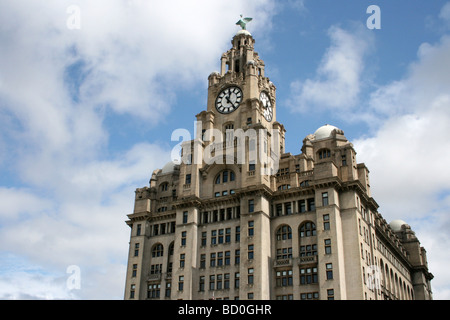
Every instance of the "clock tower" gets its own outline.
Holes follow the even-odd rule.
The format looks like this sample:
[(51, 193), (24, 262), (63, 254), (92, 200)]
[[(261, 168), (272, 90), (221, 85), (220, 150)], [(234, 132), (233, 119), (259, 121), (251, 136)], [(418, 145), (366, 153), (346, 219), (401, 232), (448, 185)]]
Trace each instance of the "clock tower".
[(340, 129), (331, 125), (324, 125), (304, 138), (300, 154), (294, 155), (284, 150), (285, 129), (276, 119), (276, 87), (265, 75), (265, 64), (254, 49), (255, 41), (245, 27), (251, 18), (241, 18), (237, 23), (242, 27), (231, 40), (232, 47), (221, 56), (220, 71), (211, 73), (208, 78), (207, 108), (197, 115), (195, 138), (181, 141), (182, 162), (168, 162), (163, 168), (153, 171), (148, 186), (136, 189), (134, 209), (126, 223), (131, 227), (125, 295), (126, 299), (170, 299), (175, 300), (244, 299), (432, 299), (430, 281), (434, 277), (428, 270), (425, 252), (409, 225), (397, 219), (388, 225), (377, 209), (378, 205), (370, 194), (369, 172), (365, 164), (356, 162), (356, 151)]
[(262, 183), (270, 187), (270, 175), (274, 175), (278, 168), (279, 155), (284, 152), (284, 143), (285, 131), (284, 126), (276, 121), (276, 87), (265, 75), (265, 64), (254, 49), (255, 41), (248, 30), (242, 29), (237, 32), (231, 42), (232, 47), (221, 56), (220, 72), (212, 72), (208, 78), (207, 110), (197, 114), (197, 121), (201, 122), (202, 140), (210, 142), (210, 150), (217, 151), (218, 146), (235, 148), (233, 156), (230, 149), (223, 150), (224, 160), (216, 158), (217, 163), (236, 163), (242, 165), (242, 171), (253, 171), (246, 174), (257, 177), (258, 183)]
[(271, 128), (276, 121), (276, 86), (265, 75), (265, 66), (264, 62), (254, 50), (255, 41), (250, 33), (246, 30), (241, 30), (236, 33), (231, 42), (233, 47), (222, 55), (220, 72), (215, 72), (211, 73), (208, 79), (208, 90), (207, 111), (215, 112), (218, 122), (234, 121), (237, 126), (242, 128), (246, 125), (258, 123), (262, 124), (265, 128)]

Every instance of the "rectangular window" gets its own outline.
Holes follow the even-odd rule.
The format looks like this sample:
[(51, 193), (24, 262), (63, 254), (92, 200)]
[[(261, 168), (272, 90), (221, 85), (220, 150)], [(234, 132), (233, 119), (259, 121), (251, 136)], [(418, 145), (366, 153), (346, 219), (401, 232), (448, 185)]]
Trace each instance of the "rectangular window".
[(134, 299), (135, 295), (135, 284), (131, 284), (130, 293), (130, 299)]
[(218, 274), (217, 277), (216, 286), (217, 290), (221, 290), (222, 288), (223, 280), (223, 276), (222, 274)]
[(285, 248), (277, 249), (277, 260), (286, 259), (292, 258), (292, 247), (288, 247), (290, 248)]
[(211, 253), (210, 256), (210, 265), (211, 267), (215, 267), (216, 265), (216, 253)]
[(255, 171), (255, 163), (250, 163), (249, 166), (249, 171)]
[(240, 273), (238, 272), (236, 273), (235, 274), (235, 278), (234, 282), (236, 283), (234, 283), (235, 289), (238, 289), (240, 285)]
[(210, 275), (209, 284), (209, 290), (215, 290), (215, 275)]
[(184, 268), (185, 266), (185, 254), (180, 254), (180, 268)]
[(309, 256), (313, 256), (317, 255), (317, 244), (312, 244), (310, 245), (300, 246), (300, 256), (302, 257)]
[(189, 212), (185, 211), (184, 210), (183, 215), (182, 223), (185, 224), (188, 222), (188, 213)]
[(240, 250), (238, 249), (236, 250), (235, 251), (235, 264), (240, 264)]
[(137, 273), (137, 264), (133, 264), (132, 275), (132, 277), (136, 277)]
[(162, 264), (154, 264), (156, 265), (151, 265), (150, 275), (151, 274), (160, 274), (162, 271)]
[(323, 192), (322, 195), (322, 206), (327, 206), (329, 204), (328, 197), (328, 192)]
[(206, 254), (201, 254), (200, 259), (200, 268), (203, 269), (206, 267)]
[(318, 271), (317, 267), (312, 267), (308, 268), (301, 268), (300, 271), (300, 285), (305, 285), (318, 283)]
[(250, 200), (248, 200), (248, 212), (250, 213), (254, 212), (254, 200), (252, 199)]
[(230, 243), (231, 241), (231, 228), (226, 228), (225, 233), (225, 243)]
[(211, 233), (211, 245), (216, 245), (217, 241), (217, 230), (212, 230)]
[(328, 289), (327, 292), (327, 299), (330, 300), (334, 300), (334, 289)]
[(276, 207), (276, 216), (281, 216), (282, 214), (282, 204), (277, 204)]
[(191, 184), (191, 174), (186, 174), (185, 184)]
[(329, 254), (333, 253), (331, 251), (331, 239), (326, 239), (324, 240), (325, 248), (325, 254)]
[(324, 230), (330, 230), (330, 221), (329, 221), (330, 219), (329, 214), (325, 214), (324, 216), (323, 214), (323, 222), (324, 220), (323, 224)]
[(201, 292), (205, 291), (205, 276), (200, 276), (199, 283), (199, 291), (201, 291)]
[(248, 268), (248, 284), (253, 284), (254, 282), (254, 269), (252, 268)]
[(249, 221), (248, 224), (248, 236), (254, 236), (254, 221)]
[(169, 282), (166, 283), (165, 293), (165, 297), (170, 298), (171, 294), (171, 283)]
[(137, 228), (136, 233), (137, 236), (141, 235), (141, 224), (137, 224)]
[(186, 240), (187, 232), (185, 231), (184, 230), (181, 234), (181, 246), (186, 246)]
[(201, 241), (201, 246), (206, 246), (207, 242), (207, 232), (202, 232)]
[(332, 265), (331, 263), (327, 263), (326, 266), (326, 279), (329, 280), (333, 279), (333, 270)]
[(315, 209), (315, 199), (313, 198), (309, 198), (308, 200), (307, 198), (308, 210), (310, 211), (314, 211)]
[(276, 286), (278, 287), (293, 286), (292, 273), (293, 275), (292, 270), (282, 270), (276, 272)]
[(299, 209), (300, 213), (306, 212), (306, 204), (305, 200), (299, 200)]
[(235, 240), (236, 242), (240, 242), (240, 226), (236, 226), (235, 233)]
[(226, 211), (227, 211), (226, 218), (228, 220), (232, 219), (232, 208), (227, 208)]
[(138, 256), (139, 254), (139, 243), (136, 243), (135, 245), (134, 256)]
[(224, 276), (224, 289), (229, 289), (230, 287), (230, 275), (229, 273), (225, 273)]
[(230, 251), (225, 251), (225, 265), (230, 265), (231, 254)]
[(218, 252), (217, 255), (217, 266), (223, 266), (223, 252)]
[(179, 291), (183, 291), (184, 287), (184, 276), (179, 276), (178, 289)]
[(250, 245), (248, 245), (248, 258), (249, 260), (253, 260), (254, 258), (254, 245), (252, 244)]
[(221, 244), (224, 242), (224, 229), (219, 229), (218, 243)]
[(302, 293), (300, 297), (301, 300), (318, 300), (319, 298), (319, 293), (317, 292), (311, 292), (307, 293)]
[(291, 215), (292, 213), (291, 203), (289, 202), (287, 203), (285, 203), (285, 214), (287, 215)]

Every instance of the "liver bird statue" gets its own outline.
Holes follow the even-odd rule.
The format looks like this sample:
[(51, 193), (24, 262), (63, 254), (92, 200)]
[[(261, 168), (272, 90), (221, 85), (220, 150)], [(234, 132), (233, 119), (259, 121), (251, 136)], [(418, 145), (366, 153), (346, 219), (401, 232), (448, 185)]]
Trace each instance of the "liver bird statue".
[(248, 17), (244, 18), (242, 18), (243, 16), (242, 14), (240, 15), (241, 19), (235, 24), (241, 26), (242, 30), (246, 30), (246, 25), (248, 22), (252, 21), (252, 18)]

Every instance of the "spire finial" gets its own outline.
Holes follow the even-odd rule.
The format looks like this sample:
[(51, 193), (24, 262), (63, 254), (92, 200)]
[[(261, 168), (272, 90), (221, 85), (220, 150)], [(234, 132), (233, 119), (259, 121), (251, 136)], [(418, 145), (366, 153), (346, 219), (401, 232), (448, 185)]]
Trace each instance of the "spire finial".
[(242, 30), (246, 30), (246, 24), (251, 21), (252, 21), (252, 18), (248, 17), (244, 18), (243, 17), (242, 13), (240, 16), (242, 18), (235, 24), (241, 26)]

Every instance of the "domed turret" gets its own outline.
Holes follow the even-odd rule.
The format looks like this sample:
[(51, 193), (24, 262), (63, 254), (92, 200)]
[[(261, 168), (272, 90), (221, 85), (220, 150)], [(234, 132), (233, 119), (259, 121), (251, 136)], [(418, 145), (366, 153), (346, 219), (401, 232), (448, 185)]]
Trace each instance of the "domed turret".
[(170, 161), (163, 167), (160, 173), (161, 174), (165, 174), (170, 173), (176, 170), (179, 166), (179, 165), (171, 161)]
[(325, 125), (317, 129), (314, 134), (316, 140), (325, 139), (331, 137), (333, 131), (337, 129), (338, 133), (343, 134), (343, 131), (336, 127), (328, 124)]
[(397, 232), (401, 230), (402, 225), (407, 224), (405, 221), (398, 219), (390, 222), (389, 225), (394, 232)]

